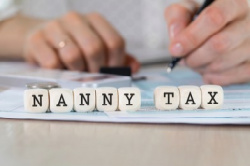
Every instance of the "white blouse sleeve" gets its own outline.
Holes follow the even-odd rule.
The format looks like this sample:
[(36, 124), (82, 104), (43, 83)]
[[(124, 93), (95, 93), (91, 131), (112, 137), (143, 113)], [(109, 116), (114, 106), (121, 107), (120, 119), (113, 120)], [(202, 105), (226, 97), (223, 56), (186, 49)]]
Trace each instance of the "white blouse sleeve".
[(19, 10), (19, 6), (17, 1), (15, 0), (0, 0), (0, 21), (2, 21), (11, 17), (15, 15)]

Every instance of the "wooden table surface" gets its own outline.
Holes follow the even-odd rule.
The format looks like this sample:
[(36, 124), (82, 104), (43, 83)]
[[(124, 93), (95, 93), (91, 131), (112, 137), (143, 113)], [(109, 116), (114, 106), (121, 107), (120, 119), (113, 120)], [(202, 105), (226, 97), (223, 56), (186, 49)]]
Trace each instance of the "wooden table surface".
[(22, 120), (0, 119), (0, 166), (86, 166), (183, 166), (246, 166), (250, 165), (250, 126), (215, 126), (185, 125), (181, 124), (177, 125), (137, 124), (93, 123), (77, 122), (51, 121), (27, 120)]
[(178, 166), (207, 166), (242, 166), (250, 164), (250, 127), (246, 126), (208, 126), (186, 125), (126, 124), (96, 123), (72, 122), (46, 121), (18, 120), (0, 119), (0, 165), (9, 166), (9, 165), (40, 166), (75, 166), (79, 165), (94, 166), (141, 166), (159, 166), (163, 165)]

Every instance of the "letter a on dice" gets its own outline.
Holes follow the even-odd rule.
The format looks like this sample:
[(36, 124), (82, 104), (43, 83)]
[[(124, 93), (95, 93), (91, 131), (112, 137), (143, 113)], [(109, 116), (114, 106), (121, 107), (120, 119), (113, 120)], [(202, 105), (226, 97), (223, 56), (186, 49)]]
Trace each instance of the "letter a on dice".
[(199, 87), (195, 86), (181, 86), (179, 87), (180, 95), (180, 103), (179, 107), (182, 109), (187, 110), (191, 110), (198, 109), (200, 107), (201, 103), (201, 89)]
[(72, 90), (59, 88), (57, 88), (49, 90), (50, 98), (50, 108), (51, 112), (61, 113), (68, 112), (72, 111), (73, 107), (73, 94)]
[(49, 95), (48, 90), (42, 89), (29, 89), (24, 91), (24, 105), (25, 109), (27, 112), (38, 113), (44, 113), (48, 110), (49, 106)]
[(204, 85), (200, 87), (202, 92), (202, 102), (201, 107), (205, 109), (218, 109), (222, 107), (224, 99), (224, 94), (223, 90), (221, 86), (213, 85)]
[(119, 110), (122, 111), (137, 111), (141, 106), (141, 94), (140, 89), (136, 88), (131, 88), (127, 87), (129, 88), (120, 88), (118, 89), (119, 97)]

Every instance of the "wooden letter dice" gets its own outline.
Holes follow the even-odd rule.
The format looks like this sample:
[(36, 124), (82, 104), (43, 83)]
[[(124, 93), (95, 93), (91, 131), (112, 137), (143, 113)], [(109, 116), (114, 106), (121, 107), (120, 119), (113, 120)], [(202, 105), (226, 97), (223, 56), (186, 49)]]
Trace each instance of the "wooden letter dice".
[(74, 110), (78, 112), (86, 112), (93, 111), (95, 108), (96, 104), (95, 100), (96, 101), (95, 89), (91, 88), (78, 88), (74, 89)]
[(24, 105), (25, 109), (27, 112), (38, 113), (44, 113), (48, 110), (49, 106), (49, 95), (48, 90), (42, 89), (29, 89), (24, 91)]
[(119, 110), (122, 111), (137, 111), (141, 106), (141, 94), (140, 89), (136, 88), (131, 88), (127, 87), (129, 88), (120, 88), (118, 89), (119, 99)]
[(116, 88), (106, 87), (104, 88), (97, 88), (96, 91), (96, 106), (97, 110), (107, 112), (116, 111), (118, 107), (118, 92)]
[(179, 87), (180, 95), (180, 103), (179, 107), (182, 109), (187, 110), (191, 110), (198, 109), (201, 105), (201, 89), (199, 87), (195, 86), (181, 86)]
[(213, 85), (204, 85), (199, 88), (201, 88), (202, 96), (202, 100), (201, 107), (205, 109), (218, 109), (222, 107), (224, 100), (224, 94), (223, 90), (221, 86)]
[(73, 107), (73, 94), (72, 90), (68, 89), (57, 88), (49, 90), (50, 98), (50, 108), (51, 112), (60, 113), (68, 112), (72, 111)]
[(154, 92), (154, 99), (156, 108), (160, 110), (174, 110), (178, 108), (179, 104), (179, 89), (177, 87), (167, 86), (160, 86), (162, 87), (157, 87)]

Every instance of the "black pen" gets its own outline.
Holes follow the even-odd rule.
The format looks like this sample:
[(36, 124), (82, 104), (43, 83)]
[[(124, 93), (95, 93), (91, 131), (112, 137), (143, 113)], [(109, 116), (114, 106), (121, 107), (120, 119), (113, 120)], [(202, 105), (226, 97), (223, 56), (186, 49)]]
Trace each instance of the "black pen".
[[(200, 7), (196, 13), (193, 18), (194, 21), (198, 15), (207, 7), (212, 4), (214, 0), (205, 0), (201, 7)], [(178, 63), (183, 58), (172, 58), (172, 60), (168, 65), (167, 71), (169, 74)]]

